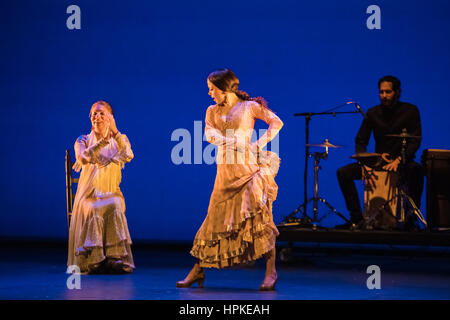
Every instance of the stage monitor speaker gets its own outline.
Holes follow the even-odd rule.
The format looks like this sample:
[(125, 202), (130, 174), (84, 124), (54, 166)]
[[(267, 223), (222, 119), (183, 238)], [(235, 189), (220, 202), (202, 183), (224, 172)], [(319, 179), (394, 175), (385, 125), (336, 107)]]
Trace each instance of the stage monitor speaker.
[(432, 230), (450, 230), (450, 150), (426, 149), (422, 155), (422, 163), (425, 170), (426, 180), (426, 213), (428, 226)]

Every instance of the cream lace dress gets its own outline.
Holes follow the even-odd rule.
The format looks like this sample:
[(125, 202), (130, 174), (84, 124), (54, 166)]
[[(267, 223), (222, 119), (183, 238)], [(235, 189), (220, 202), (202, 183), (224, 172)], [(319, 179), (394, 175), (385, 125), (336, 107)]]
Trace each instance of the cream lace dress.
[(125, 265), (134, 268), (134, 264), (130, 245), (132, 244), (125, 215), (125, 204), (123, 195), (119, 187), (121, 180), (121, 171), (126, 163), (134, 157), (128, 138), (120, 133), (113, 139), (97, 141), (95, 135), (92, 131), (89, 135), (78, 138), (75, 144), (75, 151), (77, 159), (81, 156), (88, 160), (89, 164), (83, 165), (76, 193), (69, 232), (68, 266), (77, 265), (83, 273), (88, 271), (88, 266), (101, 262), (107, 257), (121, 259)]
[(258, 161), (257, 152), (247, 149), (238, 143), (237, 148), (232, 134), (236, 135), (237, 140), (249, 144), (252, 135), (256, 119), (260, 119), (272, 126), (282, 127), (282, 121), (270, 110), (253, 101), (241, 101), (236, 104), (227, 115), (223, 114), (220, 106), (215, 105), (208, 108), (206, 115), (206, 121), (205, 134), (209, 142), (218, 145), (216, 160), (217, 164), (217, 172), (213, 191), (211, 197), (206, 218), (197, 233), (190, 254), (199, 259), (200, 267), (224, 268), (246, 263), (258, 259), (273, 249), (278, 231), (273, 221), (272, 210), (272, 203), (276, 199), (278, 187), (274, 179), (279, 167), (279, 158), (275, 153), (268, 151), (260, 152)]

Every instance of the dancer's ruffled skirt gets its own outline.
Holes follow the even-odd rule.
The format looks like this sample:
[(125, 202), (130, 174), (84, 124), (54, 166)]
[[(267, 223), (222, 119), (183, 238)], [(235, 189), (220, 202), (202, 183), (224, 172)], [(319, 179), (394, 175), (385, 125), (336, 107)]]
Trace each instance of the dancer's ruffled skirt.
[[(233, 164), (217, 164), (217, 175), (206, 218), (196, 235), (191, 252), (194, 257), (198, 258), (201, 267), (225, 268), (247, 263), (256, 260), (272, 250), (275, 246), (275, 240), (279, 233), (273, 221), (272, 210), (272, 203), (276, 198), (278, 188), (274, 179), (276, 172), (271, 174), (267, 168), (259, 165)], [(279, 159), (275, 154), (269, 153), (278, 160), (279, 166)]]

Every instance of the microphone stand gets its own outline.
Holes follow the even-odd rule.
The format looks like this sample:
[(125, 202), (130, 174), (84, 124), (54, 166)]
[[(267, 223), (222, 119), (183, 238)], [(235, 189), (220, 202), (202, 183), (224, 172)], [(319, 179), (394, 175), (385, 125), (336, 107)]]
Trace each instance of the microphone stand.
[[(333, 112), (325, 111), (327, 112), (312, 113), (314, 112), (298, 113), (293, 114), (296, 117), (305, 117), (305, 157), (304, 180), (304, 202), (296, 209), (285, 218), (286, 223), (293, 222), (299, 223), (300, 226), (311, 227), (312, 219), (308, 217), (307, 212), (307, 205), (308, 201), (307, 192), (307, 175), (309, 152), (309, 127), (312, 116), (332, 115), (334, 117), (339, 114), (353, 114), (360, 113), (359, 111), (337, 112)], [(301, 209), (303, 211), (303, 215), (301, 219), (296, 219), (295, 216)], [(354, 102), (350, 102), (339, 106), (333, 109), (342, 107)]]

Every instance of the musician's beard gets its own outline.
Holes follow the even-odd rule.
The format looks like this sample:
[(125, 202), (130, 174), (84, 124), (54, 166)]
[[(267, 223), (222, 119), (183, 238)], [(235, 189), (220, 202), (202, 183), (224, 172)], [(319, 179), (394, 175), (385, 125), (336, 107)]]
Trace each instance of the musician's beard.
[(383, 107), (387, 108), (391, 108), (397, 103), (393, 100), (387, 100), (389, 101), (383, 100), (382, 103)]
[(384, 107), (389, 108), (389, 109), (396, 105), (398, 101), (398, 97), (394, 97), (393, 99), (389, 100), (385, 99), (387, 100), (382, 99), (381, 102), (381, 103), (383, 106)]

